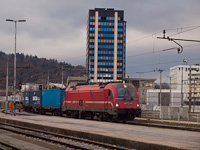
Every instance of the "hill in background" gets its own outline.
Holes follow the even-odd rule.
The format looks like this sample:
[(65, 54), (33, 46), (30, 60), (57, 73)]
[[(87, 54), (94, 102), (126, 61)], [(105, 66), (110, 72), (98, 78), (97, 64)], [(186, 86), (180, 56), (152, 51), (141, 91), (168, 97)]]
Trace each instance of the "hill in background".
[[(48, 73), (49, 75), (49, 81), (52, 82), (57, 83), (61, 83), (62, 77), (62, 67), (64, 68), (63, 71), (63, 75), (64, 79), (63, 80), (65, 84), (66, 82), (68, 77), (71, 76), (83, 76), (84, 73), (85, 75), (85, 67), (81, 66), (73, 66), (70, 64), (63, 62), (58, 62), (57, 60), (53, 59), (39, 58), (36, 56), (26, 55), (17, 53), (16, 56), (17, 66), (17, 70), (16, 77), (17, 75), (16, 84), (17, 87), (20, 81), (22, 84), (31, 83), (35, 83), (39, 84), (44, 83), (47, 81)], [(6, 54), (1, 51), (0, 52), (0, 90), (5, 90), (6, 88), (6, 75), (7, 61), (8, 59), (9, 69), (9, 86), (13, 86), (14, 78), (14, 68), (13, 70), (14, 62), (14, 54)]]

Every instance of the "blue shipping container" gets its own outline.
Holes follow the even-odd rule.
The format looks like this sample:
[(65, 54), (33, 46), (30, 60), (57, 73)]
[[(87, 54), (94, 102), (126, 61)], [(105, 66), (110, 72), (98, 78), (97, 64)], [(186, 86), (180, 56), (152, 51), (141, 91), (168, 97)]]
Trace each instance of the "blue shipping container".
[(42, 96), (42, 91), (31, 91), (30, 94), (30, 102), (29, 100), (30, 106), (40, 107), (41, 106), (41, 102), (42, 98), (41, 100)]
[(42, 107), (45, 108), (58, 108), (62, 107), (62, 103), (65, 89), (53, 89), (51, 90), (46, 90), (42, 91)]
[(62, 106), (63, 100), (65, 92), (65, 89), (61, 89), (61, 108)]
[(28, 106), (29, 104), (29, 92), (24, 92), (23, 95), (23, 104), (24, 106)]

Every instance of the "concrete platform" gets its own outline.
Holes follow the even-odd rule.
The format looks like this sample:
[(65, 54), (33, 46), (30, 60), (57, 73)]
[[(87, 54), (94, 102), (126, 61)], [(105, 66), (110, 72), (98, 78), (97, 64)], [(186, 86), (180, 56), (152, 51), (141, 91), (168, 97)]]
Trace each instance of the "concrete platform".
[(0, 112), (0, 122), (12, 122), (16, 124), (20, 124), (26, 126), (40, 129), (49, 131), (53, 131), (58, 133), (62, 133), (75, 136), (80, 137), (91, 139), (102, 142), (106, 142), (112, 144), (126, 146), (130, 148), (143, 149), (154, 149), (152, 150), (160, 149), (158, 150), (165, 149), (200, 149), (200, 132), (187, 131), (170, 129), (164, 129), (158, 128), (124, 124), (108, 122), (93, 121), (91, 120), (73, 119), (67, 118), (54, 116), (34, 115), (28, 116), (20, 115), (14, 116), (6, 115)]

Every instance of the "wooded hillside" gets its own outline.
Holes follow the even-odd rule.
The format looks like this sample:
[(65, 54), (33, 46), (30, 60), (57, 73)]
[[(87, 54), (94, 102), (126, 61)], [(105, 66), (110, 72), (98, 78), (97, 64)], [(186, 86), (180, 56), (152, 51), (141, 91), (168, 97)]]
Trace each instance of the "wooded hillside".
[[(70, 64), (63, 62), (58, 62), (57, 60), (53, 59), (39, 58), (36, 56), (31, 56), (17, 53), (16, 58), (17, 56), (17, 78), (16, 83), (17, 87), (20, 81), (22, 84), (29, 83), (33, 83), (42, 84), (42, 80), (44, 84), (47, 80), (48, 72), (49, 74), (49, 81), (52, 82), (57, 83), (61, 83), (61, 78), (62, 66), (64, 69), (64, 84), (66, 81), (68, 76), (83, 76), (84, 73), (85, 75), (85, 67), (81, 66), (73, 66)], [(1, 51), (0, 52), (0, 89), (6, 89), (6, 71), (7, 61), (8, 59), (9, 69), (9, 86), (13, 86), (14, 71), (13, 67), (14, 61), (14, 54), (8, 54), (8, 55)]]

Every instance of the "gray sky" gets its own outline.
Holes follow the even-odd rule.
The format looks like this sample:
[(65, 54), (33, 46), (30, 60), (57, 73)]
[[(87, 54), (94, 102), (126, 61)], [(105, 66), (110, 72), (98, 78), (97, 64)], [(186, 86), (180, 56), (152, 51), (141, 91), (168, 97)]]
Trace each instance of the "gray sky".
[[(166, 40), (157, 39), (157, 37), (162, 37), (163, 35), (162, 31), (166, 28), (166, 36), (173, 38), (191, 39), (200, 40), (200, 0), (114, 0), (0, 0), (0, 51), (7, 53), (14, 53), (14, 23), (4, 21), (7, 19), (12, 19), (16, 20), (21, 19), (26, 19), (27, 23), (17, 23), (17, 52), (35, 56), (56, 59), (59, 61), (64, 61), (72, 64), (73, 65), (81, 65), (85, 66), (86, 44), (86, 26), (88, 13), (89, 9), (100, 8), (113, 8), (119, 10), (124, 10), (125, 16), (127, 23), (127, 64), (126, 68), (131, 77), (140, 77), (159, 78), (159, 72), (147, 73), (157, 69), (168, 69), (173, 66), (183, 64), (183, 59), (187, 59), (189, 64), (193, 64), (200, 63), (200, 43), (188, 42), (179, 42), (184, 48), (183, 53), (179, 54), (178, 55), (177, 50), (163, 51), (162, 50), (178, 46), (174, 42)], [(167, 78), (168, 73), (167, 71), (163, 73), (165, 78)]]

